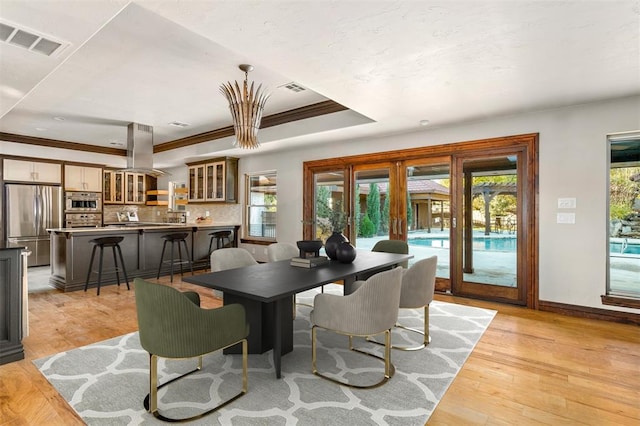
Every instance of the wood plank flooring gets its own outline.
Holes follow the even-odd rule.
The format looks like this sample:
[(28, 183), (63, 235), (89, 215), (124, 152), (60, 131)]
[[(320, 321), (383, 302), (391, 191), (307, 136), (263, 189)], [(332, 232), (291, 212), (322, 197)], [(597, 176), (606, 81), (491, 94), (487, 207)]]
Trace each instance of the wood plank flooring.
[[(571, 317), (510, 306), (442, 295), (436, 295), (437, 300), (495, 309), (498, 313), (429, 420), (429, 425), (520, 425), (537, 424), (640, 425), (640, 327)], [(41, 375), (33, 364), (32, 360), (127, 333), (137, 330), (134, 291), (126, 291), (126, 286), (108, 286), (102, 288), (99, 298), (95, 291), (64, 293), (54, 291), (31, 294), (29, 298), (30, 335), (23, 340), (27, 359), (0, 366), (0, 425), (83, 425), (82, 421)], [(182, 290), (196, 290), (201, 294), (203, 307), (218, 307), (220, 303), (209, 290), (187, 284), (174, 277), (173, 286)], [(168, 284), (168, 276), (159, 281)]]

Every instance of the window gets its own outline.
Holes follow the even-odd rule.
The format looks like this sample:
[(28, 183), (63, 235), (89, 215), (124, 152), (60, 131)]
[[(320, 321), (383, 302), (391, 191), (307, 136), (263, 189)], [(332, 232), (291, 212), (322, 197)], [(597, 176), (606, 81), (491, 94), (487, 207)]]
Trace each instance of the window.
[(607, 295), (610, 299), (603, 298), (605, 304), (619, 304), (621, 301), (611, 300), (617, 298), (640, 299), (640, 133), (613, 135), (609, 137), (609, 159), (608, 212), (608, 231), (609, 235), (607, 247), (608, 253), (608, 272)]
[(275, 172), (265, 172), (246, 175), (247, 201), (247, 237), (254, 238), (276, 241), (277, 194), (277, 187), (276, 183), (277, 179)]

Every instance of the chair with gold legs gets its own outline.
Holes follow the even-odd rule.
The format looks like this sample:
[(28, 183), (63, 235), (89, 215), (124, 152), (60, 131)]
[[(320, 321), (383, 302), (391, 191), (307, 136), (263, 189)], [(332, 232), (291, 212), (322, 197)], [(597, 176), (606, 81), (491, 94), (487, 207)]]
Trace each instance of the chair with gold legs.
[[(433, 256), (414, 263), (409, 269), (404, 269), (403, 273), (399, 309), (413, 309), (424, 308), (424, 330), (412, 328), (396, 323), (395, 327), (419, 334), (423, 336), (423, 342), (416, 346), (406, 346), (392, 345), (392, 348), (400, 350), (411, 351), (423, 349), (430, 343), (429, 324), (429, 306), (433, 299), (435, 287), (435, 280), (437, 264), (437, 256)], [(352, 288), (357, 288), (364, 283), (356, 280)], [(382, 345), (383, 343), (370, 339), (367, 340)]]
[[(195, 292), (181, 292), (169, 286), (148, 282), (137, 277), (134, 282), (135, 294), (140, 340), (142, 347), (150, 354), (150, 391), (144, 401), (145, 408), (161, 421), (178, 422), (196, 419), (211, 413), (243, 396), (247, 391), (247, 365), (248, 355), (247, 339), (249, 328), (246, 318), (244, 307), (238, 304), (231, 304), (215, 309), (204, 309), (199, 306), (200, 302), (199, 295)], [(182, 419), (169, 418), (160, 413), (158, 405), (158, 389), (197, 371), (202, 368), (202, 356), (237, 344), (242, 343), (242, 388), (240, 392), (210, 409), (194, 416)], [(159, 357), (166, 358), (198, 358), (198, 368), (158, 386), (157, 362)]]
[[(332, 382), (356, 388), (365, 389), (377, 387), (388, 381), (394, 374), (395, 368), (391, 362), (391, 343), (390, 332), (397, 320), (401, 286), (402, 268), (396, 268), (372, 276), (354, 292), (345, 296), (334, 295), (325, 293), (316, 295), (314, 299), (314, 308), (310, 315), (312, 326), (312, 373)], [(316, 365), (317, 337), (317, 331), (318, 327), (349, 336), (349, 349), (384, 361), (385, 368), (383, 378), (374, 384), (358, 384), (346, 382), (319, 372)], [(385, 333), (385, 351), (383, 357), (353, 347), (353, 336), (366, 337)]]

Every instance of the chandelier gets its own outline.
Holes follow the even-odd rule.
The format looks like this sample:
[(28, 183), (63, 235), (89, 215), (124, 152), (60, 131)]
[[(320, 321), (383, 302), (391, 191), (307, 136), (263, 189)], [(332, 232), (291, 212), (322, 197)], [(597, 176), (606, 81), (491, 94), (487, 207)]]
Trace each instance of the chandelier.
[(243, 64), (238, 66), (245, 74), (245, 78), (242, 91), (237, 81), (233, 85), (230, 81), (220, 86), (220, 90), (227, 99), (229, 103), (229, 108), (232, 116), (236, 138), (234, 145), (243, 148), (256, 148), (260, 146), (257, 137), (258, 130), (260, 125), (265, 104), (270, 95), (266, 93), (262, 88), (262, 83), (254, 92), (254, 82), (251, 82), (250, 89), (248, 83), (248, 73), (254, 69), (253, 65)]

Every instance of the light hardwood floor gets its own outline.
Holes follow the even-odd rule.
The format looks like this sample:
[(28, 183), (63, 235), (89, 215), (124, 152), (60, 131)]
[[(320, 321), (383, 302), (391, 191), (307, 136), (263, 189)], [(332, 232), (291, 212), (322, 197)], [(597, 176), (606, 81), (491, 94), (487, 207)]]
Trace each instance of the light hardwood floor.
[[(640, 425), (640, 327), (564, 316), (505, 305), (437, 295), (437, 300), (495, 309), (498, 313), (429, 420), (429, 425), (512, 425), (543, 424)], [(98, 298), (94, 291), (65, 293), (55, 291), (31, 294), (29, 298), (30, 336), (23, 340), (27, 359), (0, 366), (0, 425), (79, 425), (83, 423), (34, 366), (32, 360), (134, 331), (137, 327), (133, 290), (127, 291), (125, 286), (104, 286)], [(183, 290), (189, 289), (199, 291), (204, 307), (219, 307), (220, 301), (212, 296), (211, 291), (184, 283), (174, 278), (173, 286)], [(160, 281), (168, 284), (168, 278), (164, 277)]]

